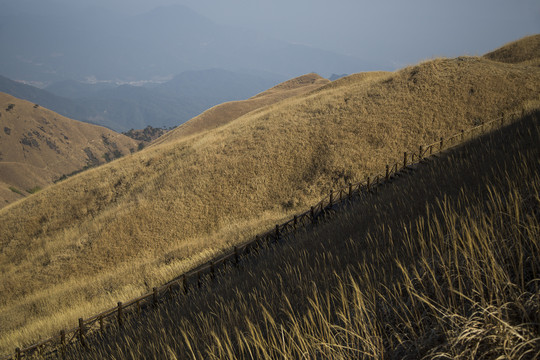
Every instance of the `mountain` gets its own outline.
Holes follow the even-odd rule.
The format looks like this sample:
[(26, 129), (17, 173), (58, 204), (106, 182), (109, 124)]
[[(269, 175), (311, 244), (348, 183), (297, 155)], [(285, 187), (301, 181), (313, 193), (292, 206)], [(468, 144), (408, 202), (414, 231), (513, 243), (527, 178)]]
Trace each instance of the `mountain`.
[[(0, 325), (0, 348), (11, 350), (25, 341), (33, 341), (76, 325), (78, 318), (90, 315), (140, 294), (186, 270), (207, 262), (215, 255), (268, 229), (317, 203), (329, 191), (383, 172), (386, 164), (403, 158), (403, 153), (497, 117), (539, 107), (540, 68), (528, 65), (503, 63), (480, 57), (460, 57), (451, 59), (434, 59), (390, 73), (379, 72), (352, 75), (324, 85), (312, 91), (259, 108), (216, 128), (157, 145), (58, 183), (0, 211)], [(531, 143), (531, 150), (537, 151), (537, 144)]]
[(73, 80), (62, 80), (64, 81), (55, 82), (45, 87), (44, 90), (64, 98), (75, 99), (86, 98), (94, 96), (98, 92), (106, 89), (110, 89), (116, 87), (113, 83), (84, 83), (79, 81)]
[(278, 102), (291, 97), (302, 95), (319, 88), (330, 82), (316, 74), (308, 74), (279, 84), (274, 87), (248, 99), (244, 100), (223, 103), (215, 106), (190, 120), (168, 133), (154, 141), (153, 145), (169, 142), (173, 142), (184, 137), (210, 130), (226, 124), (252, 111)]
[[(367, 63), (355, 58), (301, 45), (278, 41), (246, 29), (239, 29), (217, 24), (184, 6), (176, 5), (161, 7), (147, 13), (125, 18), (101, 9), (79, 10), (62, 8), (55, 12), (55, 3), (48, 3), (49, 9), (43, 13), (29, 9), (18, 9), (14, 3), (4, 9), (0, 17), (3, 31), (0, 31), (0, 62), (4, 75), (16, 80), (39, 81), (45, 84), (70, 79), (81, 81), (92, 79), (118, 81), (151, 80), (166, 77), (186, 71), (213, 68), (221, 68), (237, 72), (244, 72), (248, 69), (275, 73), (288, 78), (313, 71), (324, 74), (339, 73), (349, 73), (374, 69), (381, 65)], [(17, 37), (9, 36), (16, 33)]]
[(532, 35), (505, 45), (495, 50), (484, 55), (484, 57), (491, 60), (509, 63), (528, 63), (533, 65), (540, 66), (538, 55), (540, 51), (540, 33), (535, 35)]
[(0, 94), (0, 207), (45, 187), (64, 176), (79, 171), (84, 168), (92, 167), (134, 151), (137, 147), (137, 142), (125, 136), (104, 128), (72, 120), (59, 115), (36, 104), (21, 100), (4, 93)]
[(141, 129), (147, 126), (160, 127), (173, 127), (179, 125), (209, 108), (221, 102), (244, 99), (260, 92), (277, 83), (279, 78), (275, 75), (260, 76), (233, 72), (220, 69), (193, 71), (180, 74), (169, 81), (155, 86), (140, 86), (104, 84), (89, 84), (71, 80), (67, 80), (52, 84), (44, 89), (38, 88), (11, 80), (5, 77), (0, 77), (0, 90), (15, 96), (41, 105), (70, 118), (107, 127), (119, 131), (127, 131), (131, 129)]

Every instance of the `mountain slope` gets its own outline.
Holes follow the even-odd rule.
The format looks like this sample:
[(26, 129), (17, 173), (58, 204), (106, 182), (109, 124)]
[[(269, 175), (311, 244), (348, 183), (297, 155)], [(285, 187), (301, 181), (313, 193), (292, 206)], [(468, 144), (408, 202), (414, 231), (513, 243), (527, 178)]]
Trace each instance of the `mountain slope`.
[[(402, 159), (404, 149), (413, 149), (478, 123), (538, 102), (540, 90), (540, 68), (502, 63), (474, 57), (453, 59), (436, 59), (392, 73), (346, 77), (310, 93), (288, 99), (246, 114), (221, 127), (173, 142), (155, 146), (62, 182), (0, 212), (0, 267), (2, 271), (0, 290), (5, 296), (0, 299), (0, 323), (8, 324), (3, 346), (14, 347), (20, 340), (72, 325), (76, 318), (88, 315), (114, 302), (140, 293), (188, 268), (205, 261), (222, 249), (243, 240), (316, 202), (331, 189), (382, 171), (389, 160)], [(40, 318), (55, 319), (44, 323), (38, 322)]]
[(8, 203), (22, 196), (10, 188), (16, 189), (26, 196), (31, 189), (43, 188), (51, 184), (62, 176), (80, 170), (86, 166), (93, 166), (104, 163), (106, 160), (128, 154), (137, 147), (137, 142), (125, 136), (104, 128), (68, 119), (42, 107), (16, 98), (0, 92), (0, 206), (4, 206)]
[(293, 79), (289, 80), (261, 93), (246, 100), (223, 103), (215, 106), (196, 117), (183, 124), (155, 141), (154, 144), (159, 144), (167, 142), (173, 142), (181, 138), (222, 126), (247, 113), (265, 106), (267, 106), (285, 99), (307, 93), (321, 87), (329, 81), (316, 74), (309, 74)]
[(540, 51), (540, 34), (532, 35), (507, 44), (495, 50), (484, 55), (484, 57), (491, 60), (509, 63), (520, 63), (529, 62), (533, 64), (540, 65), (538, 61), (538, 54)]

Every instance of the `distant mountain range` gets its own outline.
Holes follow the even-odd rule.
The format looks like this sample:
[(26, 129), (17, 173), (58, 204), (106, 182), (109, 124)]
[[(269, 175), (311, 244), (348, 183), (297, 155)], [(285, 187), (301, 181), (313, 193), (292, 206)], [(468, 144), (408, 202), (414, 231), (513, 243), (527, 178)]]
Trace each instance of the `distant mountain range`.
[(256, 74), (267, 73), (279, 74), (282, 80), (312, 72), (323, 74), (360, 72), (380, 68), (380, 64), (371, 64), (356, 58), (302, 45), (279, 41), (246, 29), (240, 29), (217, 24), (184, 6), (178, 5), (157, 8), (152, 11), (136, 16), (124, 17), (100, 8), (82, 10), (73, 5), (70, 9), (50, 1), (31, 9), (15, 2), (6, 2), (0, 15), (0, 62), (2, 74), (12, 79), (40, 82), (46, 85), (57, 81), (73, 79), (83, 81), (87, 79), (131, 81), (159, 79), (191, 70), (202, 70), (210, 68), (220, 68), (238, 72), (251, 71)]
[(107, 127), (117, 131), (126, 131), (130, 129), (141, 129), (147, 126), (160, 127), (174, 127), (196, 116), (214, 105), (229, 101), (246, 99), (279, 83), (282, 79), (277, 76), (273, 78), (233, 72), (220, 69), (211, 69), (202, 71), (188, 71), (180, 74), (169, 81), (158, 85), (150, 86), (113, 85), (108, 83), (89, 84), (71, 80), (66, 80), (54, 83), (43, 89), (20, 83), (0, 76), (0, 91), (22, 99), (36, 103), (70, 118)]

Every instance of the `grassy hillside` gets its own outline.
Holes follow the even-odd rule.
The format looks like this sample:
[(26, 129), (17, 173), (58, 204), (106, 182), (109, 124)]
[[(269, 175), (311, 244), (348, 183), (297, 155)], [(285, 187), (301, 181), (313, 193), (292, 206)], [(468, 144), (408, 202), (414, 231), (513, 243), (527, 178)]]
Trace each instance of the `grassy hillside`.
[(179, 126), (173, 131), (154, 142), (154, 144), (159, 144), (167, 142), (173, 142), (188, 136), (217, 128), (226, 124), (252, 111), (278, 102), (288, 98), (304, 94), (319, 88), (325, 84), (330, 82), (316, 74), (308, 74), (282, 83), (249, 99), (245, 100), (229, 102), (214, 106), (200, 115)]
[(118, 359), (131, 358), (206, 359), (473, 359), (536, 359), (540, 354), (540, 282), (540, 243), (540, 115), (539, 111), (525, 120), (445, 154), (440, 159), (419, 166), (413, 175), (399, 178), (374, 194), (358, 199), (347, 208), (291, 238), (243, 259), (238, 268), (225, 268), (214, 280), (206, 279), (202, 289), (193, 288), (188, 294), (174, 294), (168, 302), (126, 322), (122, 331), (114, 329), (105, 336), (98, 334), (89, 340), (89, 350), (72, 347), (66, 359)]
[(309, 94), (285, 100), (249, 113), (214, 130), (153, 147), (59, 183), (0, 213), (0, 292), (7, 295), (0, 299), (1, 348), (10, 349), (24, 342), (74, 324), (78, 318), (140, 293), (184, 270), (205, 261), (225, 247), (243, 240), (314, 203), (331, 189), (382, 171), (387, 160), (402, 157), (403, 151), (434, 140), (522, 106), (531, 107), (538, 103), (540, 90), (540, 68), (496, 62), (480, 58), (465, 57), (454, 59), (436, 59), (392, 73), (353, 76), (328, 84)]
[(70, 174), (87, 166), (94, 166), (123, 155), (129, 154), (131, 150), (137, 149), (137, 142), (127, 137), (105, 128), (80, 122), (63, 117), (38, 105), (18, 99), (0, 92), (0, 207), (49, 185), (64, 175)]
[(540, 51), (540, 33), (535, 35), (532, 35), (505, 45), (483, 56), (491, 60), (509, 63), (528, 63), (532, 65), (540, 66), (538, 55)]

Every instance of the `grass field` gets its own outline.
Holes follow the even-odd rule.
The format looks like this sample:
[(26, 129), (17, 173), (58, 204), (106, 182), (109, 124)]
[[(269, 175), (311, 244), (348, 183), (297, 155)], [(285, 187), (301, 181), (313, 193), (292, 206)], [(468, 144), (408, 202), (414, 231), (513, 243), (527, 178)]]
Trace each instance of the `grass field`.
[(424, 358), (453, 359), (536, 359), (540, 354), (540, 150), (540, 110), (520, 122), (447, 153), (439, 159), (420, 166), (414, 174), (399, 178), (373, 195), (355, 202), (342, 212), (328, 217), (323, 223), (243, 260), (240, 267), (224, 269), (215, 280), (206, 279), (205, 286), (186, 295), (179, 294), (157, 309), (131, 319), (121, 331), (113, 330), (104, 337), (98, 334), (90, 340), (90, 350), (70, 348), (67, 358), (110, 359), (138, 358), (191, 359), (418, 359)]
[(385, 163), (402, 157), (403, 152), (511, 111), (536, 107), (540, 92), (540, 68), (526, 64), (509, 64), (476, 57), (454, 59), (436, 59), (392, 73), (358, 74), (325, 85), (312, 92), (257, 109), (215, 129), (173, 142), (155, 146), (60, 182), (0, 211), (0, 350), (9, 351), (75, 325), (77, 320), (140, 294), (184, 271), (206, 261), (222, 250), (251, 237), (315, 203), (329, 190), (383, 171)]

